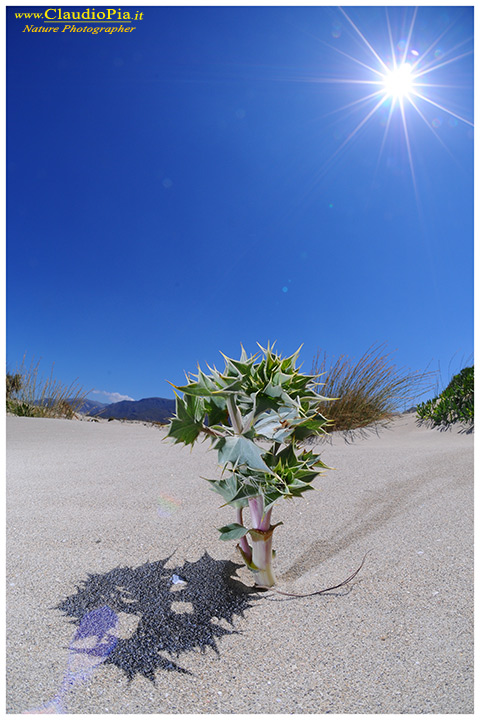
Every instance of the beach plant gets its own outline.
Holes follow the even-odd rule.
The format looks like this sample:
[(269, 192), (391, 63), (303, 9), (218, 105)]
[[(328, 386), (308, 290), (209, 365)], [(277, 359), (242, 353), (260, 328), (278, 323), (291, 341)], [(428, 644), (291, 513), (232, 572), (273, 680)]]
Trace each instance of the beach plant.
[(6, 377), (6, 398), (8, 402), (13, 393), (17, 393), (21, 389), (22, 383), (22, 378), (20, 373), (11, 374), (7, 372)]
[(416, 371), (397, 367), (392, 358), (392, 353), (386, 351), (386, 344), (372, 345), (356, 362), (344, 354), (335, 359), (330, 359), (325, 352), (318, 351), (312, 366), (312, 374), (322, 375), (323, 392), (333, 399), (319, 408), (328, 411), (328, 416), (331, 421), (327, 431), (351, 431), (390, 420), (393, 416), (433, 387), (432, 378), (435, 373)]
[(447, 425), (458, 422), (462, 422), (469, 425), (474, 423), (474, 366), (464, 368), (453, 377), (445, 389), (438, 396), (419, 404), (416, 409), (418, 419), (432, 421), (433, 425)]
[(69, 385), (63, 384), (54, 377), (54, 364), (49, 376), (44, 379), (40, 374), (40, 362), (33, 359), (28, 366), (25, 355), (14, 373), (7, 373), (6, 380), (6, 408), (8, 412), (16, 415), (34, 417), (62, 417), (71, 419), (83, 404), (88, 393), (75, 381)]
[[(174, 386), (176, 397), (176, 412), (170, 423), (167, 437), (186, 445), (192, 445), (200, 438), (209, 438), (218, 454), (218, 461), (223, 469), (220, 479), (209, 479), (210, 487), (222, 496), (225, 504), (235, 509), (235, 521), (220, 528), (220, 540), (238, 540), (238, 546), (246, 565), (253, 572), (256, 586), (271, 587), (276, 583), (272, 562), (273, 555), (272, 542), (273, 532), (281, 523), (272, 524), (272, 509), (277, 500), (296, 498), (313, 489), (312, 482), (327, 467), (311, 449), (304, 446), (305, 441), (324, 434), (329, 422), (319, 410), (328, 400), (317, 392), (319, 384), (316, 376), (303, 374), (296, 367), (299, 351), (286, 359), (269, 347), (260, 347), (261, 352), (249, 357), (243, 348), (240, 359), (235, 361), (222, 354), (226, 366), (222, 372), (208, 366), (209, 375), (199, 369), (196, 375), (187, 374), (187, 385)], [(248, 507), (251, 527), (244, 521), (244, 512)]]

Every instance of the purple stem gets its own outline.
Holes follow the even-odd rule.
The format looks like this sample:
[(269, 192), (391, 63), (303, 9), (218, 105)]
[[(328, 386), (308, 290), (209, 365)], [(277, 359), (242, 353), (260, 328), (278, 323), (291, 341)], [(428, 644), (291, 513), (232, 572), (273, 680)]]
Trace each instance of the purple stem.
[[(267, 537), (265, 536), (256, 537), (254, 532), (252, 536), (252, 563), (258, 568), (255, 572), (255, 584), (270, 587), (274, 586), (276, 581), (272, 566), (272, 536)], [(248, 500), (252, 522), (254, 530), (266, 532), (270, 530), (270, 523), (272, 508), (265, 512), (264, 509), (264, 501), (262, 496), (257, 496)]]
[(271, 513), (273, 508), (271, 508), (264, 514), (264, 503), (262, 495), (249, 499), (249, 505), (253, 527), (256, 529), (264, 531), (269, 530), (270, 526)]

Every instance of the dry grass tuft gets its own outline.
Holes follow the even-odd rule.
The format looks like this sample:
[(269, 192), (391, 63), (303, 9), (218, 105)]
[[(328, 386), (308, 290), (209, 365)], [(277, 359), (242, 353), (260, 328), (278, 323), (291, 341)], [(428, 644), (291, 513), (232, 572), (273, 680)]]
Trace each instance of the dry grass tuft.
[(54, 364), (52, 368), (49, 377), (45, 379), (40, 376), (39, 369), (40, 362), (32, 360), (28, 368), (24, 356), (20, 365), (16, 368), (15, 373), (7, 373), (7, 394), (6, 405), (7, 411), (17, 415), (36, 417), (56, 417), (73, 418), (85, 400), (88, 393), (75, 381), (68, 386), (61, 383), (53, 377)]
[(414, 372), (404, 368), (398, 368), (391, 360), (392, 353), (385, 352), (385, 343), (377, 346), (371, 346), (356, 363), (344, 354), (335, 360), (329, 359), (324, 351), (318, 351), (312, 366), (312, 374), (320, 375), (321, 386), (318, 391), (326, 397), (336, 399), (324, 403), (323, 414), (334, 422), (329, 430), (350, 431), (388, 420), (397, 412), (414, 403), (416, 399), (431, 388), (433, 372)]

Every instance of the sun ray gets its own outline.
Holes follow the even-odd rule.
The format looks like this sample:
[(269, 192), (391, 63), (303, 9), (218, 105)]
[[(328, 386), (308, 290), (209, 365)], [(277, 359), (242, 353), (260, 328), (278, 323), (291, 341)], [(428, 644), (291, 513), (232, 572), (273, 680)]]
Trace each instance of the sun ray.
[[(307, 82), (318, 84), (324, 83), (341, 84), (348, 84), (371, 85), (380, 85), (382, 84), (381, 80), (372, 80), (350, 79), (343, 78), (339, 79), (335, 78), (294, 78), (289, 81), (294, 82)], [(286, 82), (282, 77), (281, 82)]]
[(349, 103), (345, 105), (322, 115), (321, 117), (324, 118), (331, 116), (343, 111), (348, 110), (358, 105), (364, 105), (368, 103), (371, 99), (379, 96), (380, 95), (384, 95), (384, 92), (380, 90), (375, 92), (356, 100)]
[(419, 83), (415, 81), (415, 88), (421, 87), (428, 88), (435, 88), (458, 89), (469, 89), (469, 86), (465, 85), (455, 84), (451, 84), (429, 83)]
[(341, 152), (360, 130), (376, 112), (381, 105), (385, 102), (385, 96), (383, 96), (371, 111), (363, 118), (349, 135), (345, 139), (341, 144), (324, 164), (318, 173), (321, 175), (323, 171), (327, 168), (338, 154)]
[(449, 31), (453, 27), (454, 23), (452, 22), (447, 27), (435, 40), (419, 58), (415, 61), (413, 65), (414, 69), (427, 57), (431, 51), (439, 42)]
[(455, 162), (457, 160), (443, 141), (438, 134), (425, 117), (412, 98), (409, 98), (409, 101), (412, 106), (417, 112), (425, 124), (434, 135), (439, 142), (450, 155)]
[(383, 134), (381, 146), (379, 151), (378, 156), (377, 162), (374, 174), (374, 181), (379, 170), (381, 160), (385, 146), (389, 131), (390, 125), (393, 115), (396, 102), (393, 100), (390, 106), (389, 112), (384, 132)]
[(412, 156), (410, 142), (408, 132), (407, 123), (406, 121), (404, 104), (401, 98), (399, 102), (402, 120), (404, 131), (407, 151), (412, 178), (413, 185), (416, 198), (418, 204), (418, 196), (417, 187)]
[(386, 71), (388, 71), (388, 68), (382, 59), (367, 40), (355, 24), (350, 18), (347, 13), (342, 9), (344, 8), (339, 7), (340, 12), (341, 12), (357, 33), (361, 38), (380, 64), (384, 69)]
[(363, 126), (373, 115), (382, 104), (384, 103), (385, 99), (383, 96), (375, 106), (356, 127), (347, 137), (338, 150), (341, 150), (357, 133)]
[(388, 32), (389, 37), (393, 63), (394, 69), (396, 66), (396, 57), (395, 50), (392, 33), (390, 20), (389, 17), (388, 13), (388, 9), (389, 8), (385, 7), (386, 20), (387, 24)]
[(422, 77), (427, 74), (434, 71), (438, 70), (440, 68), (455, 62), (463, 58), (473, 54), (473, 50), (471, 50), (441, 63), (432, 66), (417, 73), (416, 72), (416, 77)]
[(441, 104), (435, 102), (431, 99), (426, 96), (419, 93), (415, 91), (415, 96), (431, 104), (441, 110), (470, 126), (474, 128), (474, 123), (466, 119), (450, 110), (444, 106), (440, 105)]
[(413, 31), (415, 23), (417, 13), (418, 9), (419, 8), (415, 7), (413, 16), (405, 46), (403, 57), (401, 63), (401, 65), (405, 64), (408, 55), (410, 44), (411, 38)]
[(356, 58), (341, 50), (327, 43), (324, 44), (329, 47), (336, 52), (346, 57), (361, 66), (380, 76), (380, 78), (383, 74), (382, 72), (370, 66)]
[[(444, 59), (449, 56), (460, 48), (473, 40), (472, 35), (448, 49), (443, 55)], [(437, 68), (441, 58), (435, 57), (424, 64), (423, 69), (424, 70), (433, 66)], [(431, 49), (434, 45), (438, 43), (438, 39), (430, 48)], [(422, 58), (426, 57), (427, 53), (423, 54)]]

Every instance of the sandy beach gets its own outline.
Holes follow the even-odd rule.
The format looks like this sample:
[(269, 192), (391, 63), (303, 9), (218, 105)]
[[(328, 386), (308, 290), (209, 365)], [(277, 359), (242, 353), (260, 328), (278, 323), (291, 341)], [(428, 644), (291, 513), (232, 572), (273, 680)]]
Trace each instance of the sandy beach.
[[(330, 470), (315, 482), (318, 489), (295, 501), (276, 503), (272, 520), (285, 523), (275, 531), (277, 587), (290, 593), (306, 593), (332, 586), (351, 575), (369, 550), (363, 569), (349, 585), (321, 596), (290, 598), (271, 592), (251, 593), (252, 575), (240, 563), (234, 542), (219, 542), (217, 528), (234, 521), (233, 512), (201, 477), (219, 477), (216, 455), (205, 442), (191, 450), (165, 442), (165, 430), (148, 424), (7, 417), (7, 713), (43, 710), (81, 714), (302, 713), (473, 713), (473, 434), (419, 427), (413, 414), (404, 414), (385, 428), (348, 442), (339, 433), (317, 447)], [(74, 638), (89, 612), (98, 610), (106, 629), (106, 607), (117, 628), (107, 631), (101, 648), (88, 654), (90, 635)]]

